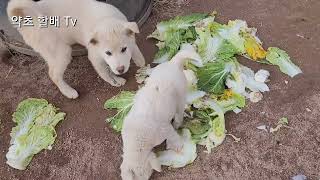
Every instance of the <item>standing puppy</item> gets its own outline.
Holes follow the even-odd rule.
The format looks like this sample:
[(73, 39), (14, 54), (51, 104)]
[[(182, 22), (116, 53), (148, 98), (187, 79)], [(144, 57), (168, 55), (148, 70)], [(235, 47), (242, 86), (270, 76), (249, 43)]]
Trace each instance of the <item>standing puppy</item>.
[[(144, 66), (145, 62), (144, 58), (135, 42), (135, 34), (140, 32), (135, 22), (128, 22), (127, 19), (118, 9), (111, 5), (93, 0), (44, 0), (37, 2), (30, 0), (11, 0), (8, 5), (7, 10), (9, 17), (15, 16), (24, 18), (28, 16), (32, 17), (34, 26), (23, 26), (17, 29), (23, 37), (24, 41), (29, 45), (45, 59), (49, 67), (49, 76), (59, 89), (66, 97), (74, 99), (78, 97), (77, 91), (67, 84), (63, 79), (63, 74), (71, 60), (71, 45), (78, 43), (84, 46), (88, 49), (88, 56), (95, 69), (102, 79), (114, 86), (120, 86), (125, 84), (125, 79), (117, 76), (126, 73), (129, 69), (131, 57), (138, 67)], [(55, 16), (59, 18), (59, 27), (51, 26), (45, 27), (37, 20), (41, 17), (51, 18)], [(47, 18), (47, 25), (49, 23)]]
[[(175, 130), (181, 126), (183, 121), (183, 117), (186, 101), (187, 81), (183, 71), (183, 65), (186, 58), (199, 59), (199, 55), (194, 51), (190, 51), (182, 50), (171, 61), (159, 65), (153, 70), (151, 75), (147, 80), (146, 85), (138, 91), (135, 97), (133, 106), (127, 117), (125, 118), (122, 131), (123, 149), (123, 162), (121, 166), (121, 175), (123, 180), (147, 180), (151, 176), (153, 169), (160, 172), (161, 170), (161, 166), (158, 161), (155, 154), (152, 149), (166, 140), (167, 149), (172, 149), (177, 151), (181, 150), (183, 143), (181, 138)], [(173, 125), (170, 123), (174, 117)]]

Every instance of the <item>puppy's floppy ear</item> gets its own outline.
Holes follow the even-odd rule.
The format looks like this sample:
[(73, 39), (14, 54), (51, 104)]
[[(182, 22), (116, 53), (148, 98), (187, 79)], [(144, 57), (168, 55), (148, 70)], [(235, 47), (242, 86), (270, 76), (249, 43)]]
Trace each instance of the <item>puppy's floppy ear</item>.
[(90, 44), (94, 45), (98, 44), (98, 40), (97, 42), (96, 38), (92, 38), (90, 41)]
[(128, 36), (132, 36), (137, 33), (139, 33), (139, 28), (136, 22), (126, 22), (124, 25), (126, 29), (126, 33)]
[(161, 169), (161, 165), (154, 152), (151, 152), (149, 156), (149, 162), (152, 168), (153, 169), (159, 172), (163, 171)]
[(97, 45), (99, 42), (97, 36), (97, 32), (92, 32), (92, 34), (89, 34), (89, 38), (90, 36), (91, 38), (88, 44), (91, 45)]
[(24, 11), (22, 8), (14, 8), (11, 12), (11, 14), (12, 16), (23, 17), (25, 16)]

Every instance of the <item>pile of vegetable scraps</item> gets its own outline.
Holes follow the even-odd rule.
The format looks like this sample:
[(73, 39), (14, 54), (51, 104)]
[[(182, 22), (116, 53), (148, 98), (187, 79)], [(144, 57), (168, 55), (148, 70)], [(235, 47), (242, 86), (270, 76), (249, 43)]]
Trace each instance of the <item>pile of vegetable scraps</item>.
[[(159, 49), (155, 57), (154, 63), (162, 63), (168, 61), (181, 49), (189, 46), (195, 48), (202, 58), (202, 63), (187, 62), (185, 72), (188, 82), (188, 88), (187, 105), (185, 111), (185, 118), (182, 130), (184, 139), (189, 138), (184, 147), (190, 150), (184, 149), (182, 154), (168, 150), (167, 151), (158, 153), (160, 161), (163, 165), (174, 167), (182, 167), (192, 162), (196, 158), (195, 144), (202, 145), (206, 147), (208, 153), (223, 142), (226, 136), (225, 121), (225, 113), (232, 111), (239, 114), (246, 104), (246, 98), (253, 102), (257, 102), (261, 100), (264, 92), (269, 91), (268, 83), (269, 72), (262, 69), (255, 73), (252, 69), (241, 64), (237, 60), (236, 56), (243, 56), (250, 60), (266, 65), (274, 65), (279, 67), (280, 71), (292, 77), (302, 72), (299, 67), (292, 63), (288, 54), (284, 51), (276, 47), (270, 47), (266, 50), (263, 48), (262, 43), (256, 35), (256, 29), (248, 27), (247, 23), (242, 20), (231, 20), (226, 24), (222, 24), (215, 21), (215, 13), (211, 14), (202, 14), (198, 13), (185, 16), (179, 17), (166, 21), (160, 22), (155, 31), (148, 37), (158, 40), (157, 45)], [(117, 109), (118, 113), (114, 116), (107, 119), (115, 130), (121, 131), (122, 123), (124, 118), (131, 108), (134, 96), (134, 92), (125, 91), (105, 102), (105, 109)], [(138, 70), (136, 77), (138, 82), (143, 83), (153, 70), (148, 66)]]
[(65, 113), (59, 112), (57, 108), (50, 104), (44, 99), (39, 99), (29, 98), (19, 103), (17, 108), (13, 115), (13, 120), (17, 125), (12, 130), (10, 136), (11, 136), (10, 147), (8, 152), (6, 155), (8, 165), (16, 169), (25, 170), (28, 165), (31, 161), (34, 155), (38, 153), (45, 148), (50, 150), (56, 138), (56, 132), (54, 128), (59, 122), (65, 118)]

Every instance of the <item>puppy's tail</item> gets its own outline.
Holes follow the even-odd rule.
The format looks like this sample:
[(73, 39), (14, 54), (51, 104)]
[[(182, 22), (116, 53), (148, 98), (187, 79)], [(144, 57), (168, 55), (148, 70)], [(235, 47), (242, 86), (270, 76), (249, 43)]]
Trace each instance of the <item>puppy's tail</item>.
[(30, 16), (34, 18), (38, 18), (35, 16), (40, 16), (41, 14), (38, 7), (36, 6), (39, 5), (35, 2), (31, 0), (10, 0), (7, 7), (7, 13), (9, 17), (10, 22), (13, 20), (11, 19), (13, 16), (20, 17), (24, 18), (22, 17)]
[(201, 57), (199, 55), (196, 51), (192, 46), (193, 45), (184, 45), (178, 53), (174, 56), (170, 62), (176, 65), (181, 69), (183, 69), (183, 67), (187, 59), (191, 59), (195, 61), (199, 64), (200, 63), (202, 63)]

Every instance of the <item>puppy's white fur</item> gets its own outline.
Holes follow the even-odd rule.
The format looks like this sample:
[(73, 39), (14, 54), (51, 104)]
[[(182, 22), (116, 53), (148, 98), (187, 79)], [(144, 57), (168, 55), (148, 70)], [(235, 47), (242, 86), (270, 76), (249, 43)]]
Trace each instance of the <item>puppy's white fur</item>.
[[(76, 90), (69, 86), (63, 79), (63, 74), (71, 60), (71, 45), (78, 43), (88, 48), (88, 56), (95, 69), (102, 78), (113, 86), (122, 86), (126, 81), (122, 77), (115, 76), (127, 72), (129, 68), (131, 57), (138, 66), (144, 66), (145, 62), (144, 58), (135, 42), (135, 33), (139, 33), (138, 25), (134, 22), (128, 22), (127, 18), (116, 8), (111, 5), (93, 0), (44, 0), (37, 2), (30, 0), (11, 0), (8, 5), (7, 12), (10, 18), (13, 16), (33, 16), (34, 27), (27, 27), (23, 26), (17, 29), (23, 37), (26, 43), (29, 45), (45, 59), (49, 67), (49, 76), (67, 98), (77, 98), (78, 94)], [(60, 16), (60, 27), (49, 26), (48, 28), (39, 28), (38, 16)], [(75, 27), (72, 26), (66, 27), (64, 16), (70, 16), (77, 19), (77, 23)], [(109, 51), (109, 56), (105, 53)], [(108, 64), (112, 72), (109, 71)], [(127, 49), (123, 52), (124, 47)]]
[[(159, 65), (153, 70), (151, 75), (147, 80), (146, 85), (138, 91), (135, 97), (133, 106), (127, 117), (125, 118), (122, 131), (123, 147), (123, 162), (121, 166), (121, 175), (123, 180), (146, 180), (151, 176), (153, 169), (161, 172), (161, 167), (152, 149), (166, 140), (167, 148), (179, 151), (183, 145), (182, 140), (175, 130), (177, 128), (183, 123), (183, 115), (186, 102), (187, 81), (183, 71), (183, 65), (186, 58), (191, 58), (196, 59), (200, 56), (194, 52), (196, 51), (190, 51), (182, 50), (171, 61)], [(173, 124), (170, 122), (174, 118)]]

